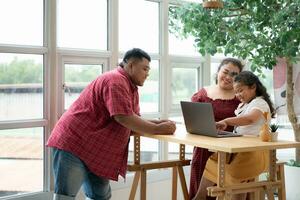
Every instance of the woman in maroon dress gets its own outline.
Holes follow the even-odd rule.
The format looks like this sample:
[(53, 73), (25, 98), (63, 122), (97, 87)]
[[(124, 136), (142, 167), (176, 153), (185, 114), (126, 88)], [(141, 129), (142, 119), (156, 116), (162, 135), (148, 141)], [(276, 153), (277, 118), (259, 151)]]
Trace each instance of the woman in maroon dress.
[[(227, 58), (222, 61), (217, 70), (216, 85), (202, 88), (197, 93), (193, 95), (192, 100), (194, 102), (204, 102), (211, 103), (213, 108), (214, 112), (215, 121), (219, 121), (229, 117), (234, 117), (234, 111), (237, 107), (240, 102), (235, 96), (233, 89), (233, 76), (237, 74), (242, 71), (243, 65), (239, 60), (232, 58)], [(199, 187), (200, 182), (206, 163), (209, 157), (212, 153), (207, 150), (203, 148), (195, 147), (193, 152), (193, 156), (191, 166), (191, 174), (190, 181), (189, 198), (192, 199), (195, 195)], [(234, 127), (228, 127), (227, 131), (232, 131)]]

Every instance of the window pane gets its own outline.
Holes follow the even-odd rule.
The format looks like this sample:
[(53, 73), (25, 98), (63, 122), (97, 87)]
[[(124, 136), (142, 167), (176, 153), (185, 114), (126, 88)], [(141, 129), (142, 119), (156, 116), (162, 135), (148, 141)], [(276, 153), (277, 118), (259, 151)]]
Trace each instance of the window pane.
[(0, 43), (8, 44), (29, 45), (43, 46), (43, 0), (0, 0), (0, 25), (1, 29), (0, 34)]
[[(179, 146), (181, 146), (177, 143), (175, 143), (169, 142), (168, 145), (168, 160), (172, 160), (179, 159)], [(191, 159), (192, 157), (193, 149), (194, 147), (189, 145), (185, 145), (185, 158), (187, 159)]]
[(27, 129), (22, 129), (0, 130), (0, 175), (1, 179), (0, 184), (0, 197), (9, 195), (22, 193), (42, 191), (43, 189), (43, 128), (25, 128)]
[(7, 120), (15, 120), (28, 119), (43, 118), (43, 55), (16, 54), (12, 54), (0, 53), (0, 121)]
[[(141, 163), (154, 161), (158, 161), (158, 140), (149, 138), (141, 137), (140, 144), (141, 149), (140, 157), (141, 155), (140, 161)], [(134, 149), (134, 138), (132, 137), (130, 138), (129, 149), (128, 163), (133, 163), (134, 159), (133, 151)]]
[(219, 66), (221, 62), (217, 63), (215, 62), (211, 62), (211, 78), (210, 76), (211, 80), (210, 78), (211, 85), (215, 85), (216, 84), (217, 72)]
[(77, 99), (83, 89), (92, 81), (98, 76), (102, 73), (102, 71), (103, 65), (90, 65), (70, 64), (65, 64), (65, 81), (64, 85), (65, 91), (65, 109), (68, 109), (71, 104)]
[(149, 113), (158, 112), (159, 110), (159, 62), (156, 60), (152, 60), (150, 64), (151, 67), (149, 75), (144, 84), (142, 87), (139, 87), (140, 101), (140, 112), (143, 113)]
[(191, 98), (193, 94), (197, 91), (198, 87), (198, 69), (196, 68), (174, 68), (173, 66), (172, 71), (172, 104), (179, 104), (181, 100), (182, 101), (190, 101)]
[(150, 53), (158, 53), (159, 51), (159, 5), (157, 2), (153, 2), (142, 0), (119, 0), (119, 32), (120, 30), (119, 39), (119, 46), (121, 51), (126, 51), (134, 47), (142, 48), (144, 50)]
[(77, 48), (92, 49), (96, 49), (107, 50), (107, 0), (58, 0), (58, 14), (57, 18), (58, 28), (58, 46), (61, 47)]
[(200, 56), (200, 53), (199, 53), (194, 45), (195, 44), (194, 40), (196, 39), (192, 36), (187, 37), (189, 38), (184, 38), (176, 37), (175, 33), (173, 33), (169, 31), (169, 53), (173, 55), (181, 55), (196, 56)]

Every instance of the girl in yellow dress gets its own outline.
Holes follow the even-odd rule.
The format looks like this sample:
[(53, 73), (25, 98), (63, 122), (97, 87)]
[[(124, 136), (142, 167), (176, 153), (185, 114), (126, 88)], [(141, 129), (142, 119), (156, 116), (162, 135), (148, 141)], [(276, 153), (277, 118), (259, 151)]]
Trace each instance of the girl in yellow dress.
[[(263, 114), (265, 112), (272, 113), (272, 118), (274, 115), (274, 108), (266, 89), (262, 84), (258, 77), (249, 71), (243, 71), (234, 78), (234, 87), (235, 93), (241, 102), (235, 112), (236, 117), (230, 117), (216, 123), (217, 128), (223, 130), (228, 126), (235, 126), (235, 132), (245, 135), (251, 135), (258, 136), (260, 129), (265, 122)], [(232, 159), (226, 164), (225, 169), (226, 173), (225, 180), (225, 184), (237, 184), (242, 182), (246, 182), (256, 177), (268, 168), (269, 159), (268, 151), (256, 151), (254, 152), (247, 152), (231, 155)], [(201, 180), (200, 187), (194, 199), (195, 200), (205, 200), (207, 193), (207, 187), (211, 186), (217, 183), (217, 155), (213, 154), (207, 162), (203, 176)], [(240, 200), (247, 198), (245, 194), (233, 195), (233, 199)], [(267, 119), (269, 124), (270, 119)]]

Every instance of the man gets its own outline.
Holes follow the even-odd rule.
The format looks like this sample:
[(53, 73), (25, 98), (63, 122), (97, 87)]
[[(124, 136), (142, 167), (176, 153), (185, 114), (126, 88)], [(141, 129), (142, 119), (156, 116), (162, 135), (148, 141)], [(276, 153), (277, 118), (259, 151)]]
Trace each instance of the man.
[(54, 199), (73, 200), (82, 185), (87, 199), (102, 200), (110, 199), (111, 195), (111, 189), (109, 184), (109, 180), (113, 180), (117, 181), (119, 175), (125, 177), (127, 164), (129, 136), (131, 131), (138, 132), (145, 132), (155, 134), (173, 134), (176, 128), (175, 124), (168, 120), (144, 120), (139, 115), (139, 99), (137, 86), (143, 86), (144, 82), (149, 74), (151, 57), (141, 49), (135, 48), (126, 53), (119, 67), (98, 77), (86, 87), (79, 97), (62, 116), (54, 128), (46, 146), (52, 147), (53, 155), (53, 165), (55, 184), (54, 193)]

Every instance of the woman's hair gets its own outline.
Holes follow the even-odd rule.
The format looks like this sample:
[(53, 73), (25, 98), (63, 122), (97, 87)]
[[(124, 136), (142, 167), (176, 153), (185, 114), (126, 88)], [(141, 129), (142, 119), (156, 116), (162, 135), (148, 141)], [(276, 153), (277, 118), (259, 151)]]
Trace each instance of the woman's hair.
[(273, 106), (273, 104), (268, 93), (267, 92), (265, 86), (264, 86), (256, 75), (250, 71), (243, 71), (236, 76), (235, 75), (234, 82), (241, 83), (242, 85), (249, 86), (249, 87), (255, 85), (256, 85), (256, 96), (262, 96), (263, 98), (268, 104), (270, 108), (271, 113), (271, 117), (274, 117), (276, 112)]
[(239, 68), (240, 72), (242, 71), (244, 66), (241, 62), (240, 60), (233, 58), (227, 58), (223, 59), (218, 67), (215, 79), (217, 85), (218, 82), (217, 77), (220, 70), (223, 66), (230, 63), (235, 66)]
[(125, 54), (121, 63), (119, 63), (119, 66), (124, 67), (125, 64), (128, 63), (128, 60), (134, 58), (132, 59), (142, 60), (144, 58), (148, 60), (150, 63), (151, 59), (151, 58), (148, 53), (147, 53), (141, 49), (137, 48), (133, 48), (133, 49), (127, 51)]

